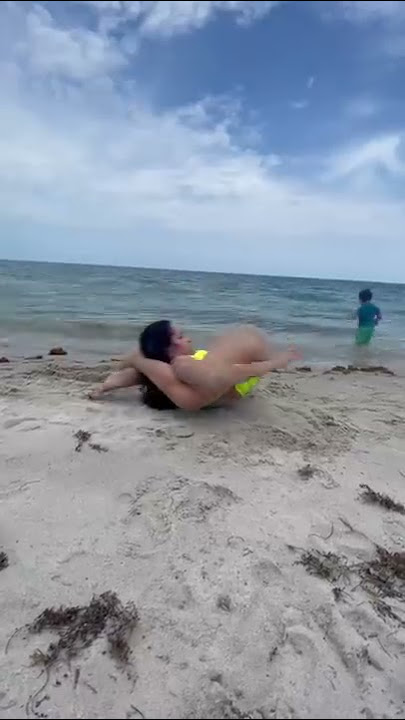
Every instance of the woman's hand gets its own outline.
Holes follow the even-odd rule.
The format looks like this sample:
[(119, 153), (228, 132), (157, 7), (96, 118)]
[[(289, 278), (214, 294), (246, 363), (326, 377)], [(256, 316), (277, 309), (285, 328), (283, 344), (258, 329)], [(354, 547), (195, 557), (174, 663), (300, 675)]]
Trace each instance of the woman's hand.
[(129, 368), (132, 368), (139, 371), (140, 370), (139, 365), (143, 357), (142, 353), (140, 351), (138, 347), (130, 354), (124, 357), (119, 363), (119, 369), (122, 370)]

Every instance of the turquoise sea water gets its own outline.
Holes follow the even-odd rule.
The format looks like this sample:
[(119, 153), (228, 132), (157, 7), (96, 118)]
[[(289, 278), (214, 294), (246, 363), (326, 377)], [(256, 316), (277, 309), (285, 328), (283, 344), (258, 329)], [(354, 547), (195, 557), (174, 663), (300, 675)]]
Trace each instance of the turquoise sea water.
[(51, 345), (62, 345), (75, 357), (87, 359), (113, 356), (126, 351), (135, 343), (139, 330), (150, 321), (161, 318), (173, 319), (196, 338), (196, 345), (203, 345), (207, 335), (227, 325), (237, 323), (253, 323), (274, 333), (279, 340), (301, 346), (307, 363), (352, 362), (356, 360), (353, 343), (355, 322), (350, 315), (356, 309), (358, 290), (368, 285), (372, 287), (376, 302), (383, 311), (384, 321), (378, 329), (370, 354), (372, 361), (397, 365), (403, 360), (405, 348), (405, 286), (401, 285), (206, 273), (128, 268), (41, 263), (0, 261), (0, 355), (17, 356), (45, 353)]

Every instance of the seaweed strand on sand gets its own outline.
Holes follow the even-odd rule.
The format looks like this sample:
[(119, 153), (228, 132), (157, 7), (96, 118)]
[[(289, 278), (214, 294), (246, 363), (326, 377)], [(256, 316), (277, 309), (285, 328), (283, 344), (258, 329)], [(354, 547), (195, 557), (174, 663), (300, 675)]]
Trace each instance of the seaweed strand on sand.
[(370, 487), (369, 485), (365, 484), (359, 484), (362, 491), (360, 494), (360, 498), (365, 502), (372, 504), (376, 504), (381, 506), (388, 510), (393, 510), (391, 511), (397, 512), (403, 515), (405, 514), (405, 506), (401, 503), (396, 502), (386, 494), (377, 492)]
[(37, 649), (33, 656), (33, 662), (49, 667), (58, 661), (69, 661), (83, 649), (89, 647), (102, 633), (106, 636), (110, 656), (122, 664), (127, 664), (130, 656), (129, 637), (139, 618), (137, 609), (132, 602), (124, 606), (114, 592), (106, 592), (98, 596), (94, 596), (87, 606), (80, 606), (53, 608), (46, 608), (28, 627), (29, 632), (33, 634), (39, 634), (46, 630), (58, 634), (58, 641), (50, 643), (45, 653)]

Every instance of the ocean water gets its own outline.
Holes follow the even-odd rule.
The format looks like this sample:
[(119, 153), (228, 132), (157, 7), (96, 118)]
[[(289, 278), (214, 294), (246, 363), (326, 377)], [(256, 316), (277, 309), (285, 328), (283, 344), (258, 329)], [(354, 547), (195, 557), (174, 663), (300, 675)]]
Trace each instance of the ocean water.
[[(73, 357), (87, 360), (112, 357), (129, 350), (135, 344), (140, 328), (155, 319), (168, 318), (176, 322), (194, 338), (196, 345), (203, 346), (209, 335), (228, 325), (238, 323), (252, 323), (272, 332), (279, 341), (300, 346), (305, 363), (345, 363), (358, 361), (353, 341), (355, 325), (352, 315), (357, 306), (358, 291), (369, 283), (159, 270), (43, 263), (0, 261), (0, 353), (11, 357), (46, 353), (52, 345), (63, 345)], [(402, 364), (405, 350), (405, 285), (373, 283), (374, 299), (381, 308), (384, 318), (368, 353), (369, 361), (394, 365)]]

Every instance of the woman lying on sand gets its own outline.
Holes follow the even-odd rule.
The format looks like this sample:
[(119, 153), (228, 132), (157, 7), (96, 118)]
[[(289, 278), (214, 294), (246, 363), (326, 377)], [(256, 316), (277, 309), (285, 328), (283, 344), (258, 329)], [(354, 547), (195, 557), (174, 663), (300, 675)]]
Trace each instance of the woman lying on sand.
[(190, 339), (168, 321), (163, 320), (151, 324), (142, 331), (139, 341), (139, 350), (124, 358), (120, 365), (120, 370), (110, 375), (100, 387), (90, 394), (91, 399), (100, 399), (104, 394), (116, 389), (137, 385), (141, 388), (143, 403), (155, 409), (168, 409), (179, 408), (189, 411), (195, 411), (214, 404), (227, 404), (249, 394), (260, 378), (275, 369), (286, 368), (288, 364), (299, 357), (294, 348), (281, 352), (272, 348), (267, 336), (255, 327), (245, 326), (228, 331), (213, 340), (208, 350), (194, 350)]

